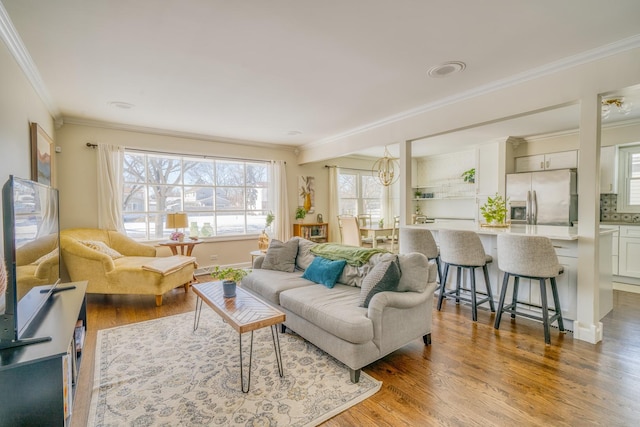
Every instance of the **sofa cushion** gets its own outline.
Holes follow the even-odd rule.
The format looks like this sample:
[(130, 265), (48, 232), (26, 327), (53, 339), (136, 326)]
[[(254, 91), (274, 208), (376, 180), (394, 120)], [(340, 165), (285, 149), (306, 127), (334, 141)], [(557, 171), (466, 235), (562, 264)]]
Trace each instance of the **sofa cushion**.
[(426, 289), (427, 284), (430, 280), (429, 271), (429, 262), (426, 256), (421, 253), (413, 252), (415, 253), (401, 254), (398, 256), (401, 275), (398, 287), (398, 291), (403, 292), (407, 291), (422, 292)]
[(284, 243), (281, 241), (276, 239), (272, 239), (262, 264), (263, 269), (287, 272), (293, 272), (295, 268), (295, 262), (298, 250), (298, 242), (296, 239), (292, 239)]
[(101, 241), (95, 240), (81, 240), (80, 242), (84, 245), (92, 249), (109, 256), (113, 259), (117, 259), (123, 257), (123, 255), (114, 249), (110, 248), (107, 244)]
[(304, 271), (303, 278), (310, 280), (316, 283), (322, 284), (329, 288), (333, 288), (338, 278), (341, 274), (346, 264), (346, 260), (340, 260), (332, 261), (319, 256), (316, 256), (309, 267)]
[(367, 316), (367, 308), (358, 307), (360, 289), (344, 285), (338, 284), (332, 289), (321, 286), (312, 286), (287, 290), (280, 294), (280, 303), (283, 308), (303, 318), (329, 333), (349, 342), (356, 343), (367, 343), (373, 339), (373, 323)]
[(241, 282), (241, 286), (259, 295), (264, 299), (273, 304), (279, 305), (281, 292), (291, 289), (301, 287), (317, 287), (316, 284), (301, 277), (302, 273), (297, 271), (292, 273), (281, 272), (272, 270), (254, 269), (251, 273), (244, 277)]
[(396, 257), (392, 260), (387, 260), (379, 262), (372, 268), (367, 276), (363, 280), (360, 292), (360, 307), (368, 307), (370, 301), (376, 293), (387, 291), (396, 291), (398, 286), (401, 275), (400, 271), (398, 258)]
[(299, 237), (295, 237), (298, 241), (298, 251), (296, 259), (296, 268), (306, 270), (313, 261), (315, 255), (311, 252), (311, 248), (318, 244), (316, 243)]

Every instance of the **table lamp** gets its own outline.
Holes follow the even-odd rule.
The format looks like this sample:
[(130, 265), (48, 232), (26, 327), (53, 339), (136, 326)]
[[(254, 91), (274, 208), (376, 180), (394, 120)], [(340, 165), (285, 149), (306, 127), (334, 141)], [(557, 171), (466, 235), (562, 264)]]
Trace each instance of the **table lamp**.
[[(166, 227), (170, 229), (172, 228), (176, 230), (175, 233), (172, 233), (172, 240), (183, 240), (184, 238), (184, 234), (182, 231), (178, 236), (178, 229), (183, 229), (187, 227), (188, 222), (187, 213), (168, 213), (166, 221)], [(179, 238), (174, 239), (173, 236), (177, 236)]]

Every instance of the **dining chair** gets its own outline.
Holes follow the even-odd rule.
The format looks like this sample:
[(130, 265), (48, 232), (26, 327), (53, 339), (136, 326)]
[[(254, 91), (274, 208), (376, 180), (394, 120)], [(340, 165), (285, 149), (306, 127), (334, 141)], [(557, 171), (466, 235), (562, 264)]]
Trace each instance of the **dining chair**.
[(341, 237), (341, 243), (345, 245), (358, 246), (362, 246), (361, 244), (362, 242), (361, 235), (357, 218), (352, 216), (338, 215), (338, 221)]

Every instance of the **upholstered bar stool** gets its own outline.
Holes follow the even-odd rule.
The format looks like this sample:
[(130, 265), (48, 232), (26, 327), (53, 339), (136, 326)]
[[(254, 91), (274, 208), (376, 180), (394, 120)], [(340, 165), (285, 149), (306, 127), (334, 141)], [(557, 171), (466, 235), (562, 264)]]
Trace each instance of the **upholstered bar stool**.
[[(499, 329), (502, 313), (509, 312), (514, 319), (517, 315), (543, 321), (545, 342), (550, 345), (550, 324), (557, 320), (559, 331), (564, 333), (564, 328), (556, 281), (556, 277), (563, 273), (563, 268), (559, 263), (557, 255), (549, 238), (541, 236), (502, 234), (497, 239), (499, 269), (503, 271), (504, 275), (497, 315), (495, 321), (495, 329)], [(542, 317), (516, 311), (519, 280), (521, 277), (539, 281), (542, 310)], [(546, 280), (549, 279), (554, 305), (555, 314), (549, 316)], [(510, 276), (514, 277), (513, 295), (511, 304), (504, 306)]]
[[(446, 296), (455, 296), (456, 304), (461, 300), (472, 304), (472, 315), (473, 321), (477, 321), (477, 306), (484, 303), (489, 302), (490, 310), (495, 313), (495, 308), (491, 288), (487, 267), (487, 264), (492, 262), (492, 257), (486, 254), (479, 237), (475, 232), (463, 230), (439, 230), (438, 234), (440, 246), (440, 258), (444, 266), (443, 278), (441, 284), (437, 309), (441, 310), (442, 302)], [(477, 296), (475, 270), (475, 269), (482, 266), (486, 289), (486, 297), (478, 300)], [(461, 287), (461, 277), (463, 269), (469, 269), (471, 299), (461, 296), (461, 291), (466, 290)], [(446, 284), (450, 265), (457, 268), (456, 288), (446, 292)]]
[(438, 280), (442, 284), (442, 276), (439, 249), (432, 234), (429, 229), (408, 228), (404, 227), (400, 229), (399, 238), (399, 253), (404, 254), (414, 252), (422, 253), (427, 257), (429, 261), (435, 260), (437, 267)]

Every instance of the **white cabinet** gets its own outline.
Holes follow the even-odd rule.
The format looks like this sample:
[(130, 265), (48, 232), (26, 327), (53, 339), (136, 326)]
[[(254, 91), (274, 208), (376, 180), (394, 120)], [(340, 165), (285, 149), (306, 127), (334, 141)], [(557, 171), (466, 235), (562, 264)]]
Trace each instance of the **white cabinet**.
[(618, 159), (616, 146), (607, 146), (601, 148), (600, 165), (600, 193), (617, 193), (617, 161)]
[(619, 247), (619, 268), (618, 275), (629, 277), (640, 278), (640, 226), (620, 226)]
[(545, 170), (577, 168), (578, 164), (578, 153), (575, 149), (571, 151), (561, 152), (537, 155), (518, 157), (515, 160), (516, 163), (515, 168), (516, 172), (527, 172)]

